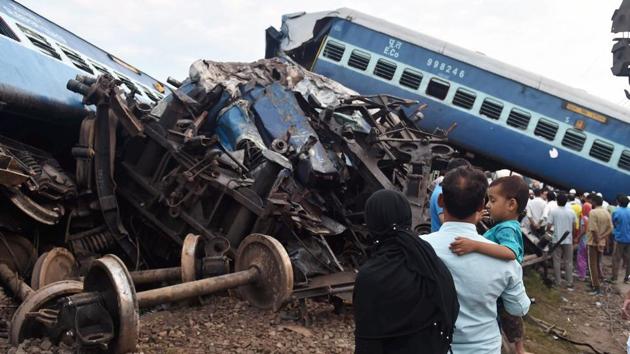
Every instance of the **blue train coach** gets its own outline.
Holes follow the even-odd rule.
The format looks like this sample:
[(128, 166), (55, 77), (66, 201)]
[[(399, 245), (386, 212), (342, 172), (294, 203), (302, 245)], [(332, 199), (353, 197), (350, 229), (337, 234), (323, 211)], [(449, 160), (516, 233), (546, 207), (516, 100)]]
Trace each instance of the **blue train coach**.
[(509, 168), (557, 186), (585, 191), (598, 190), (610, 201), (618, 194), (630, 192), (630, 112), (586, 93), (465, 49), (356, 11), (344, 8), (335, 11), (284, 15), (280, 32), (272, 27), (267, 30), (267, 56), (287, 56), (310, 70), (331, 78), (363, 94), (385, 93), (419, 100), (428, 103), (424, 119), (417, 124), (428, 131), (456, 126), (448, 135), (452, 144), (473, 156), (474, 162), (488, 168)]
[(158, 101), (166, 91), (162, 83), (115, 56), (97, 47), (14, 1), (0, 0), (0, 111), (4, 125), (26, 118), (33, 118), (47, 123), (54, 122), (59, 123), (80, 122), (87, 112), (81, 101), (81, 96), (66, 89), (67, 82), (78, 74), (93, 76), (109, 73), (123, 82), (126, 90), (137, 90), (136, 97), (147, 102)]

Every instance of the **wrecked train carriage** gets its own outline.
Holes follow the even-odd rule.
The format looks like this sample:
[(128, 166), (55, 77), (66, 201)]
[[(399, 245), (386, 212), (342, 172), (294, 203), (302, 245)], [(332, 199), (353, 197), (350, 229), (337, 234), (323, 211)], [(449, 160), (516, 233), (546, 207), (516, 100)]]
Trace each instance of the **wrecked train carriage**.
[[(94, 130), (91, 134), (104, 137), (101, 142), (117, 141), (114, 178), (121, 206), (102, 188), (97, 188), (102, 210), (113, 210), (114, 219), (107, 223), (109, 230), (119, 241), (125, 237), (140, 247), (142, 257), (148, 265), (173, 261), (176, 256), (172, 244), (179, 244), (188, 232), (202, 234), (207, 241), (206, 252), (219, 258), (230, 255), (244, 237), (253, 233), (269, 234), (282, 242), (290, 255), (297, 287), (328, 287), (352, 282), (355, 268), (362, 262), (369, 242), (363, 224), (363, 203), (371, 193), (382, 187), (402, 190), (412, 202), (415, 222), (427, 219), (427, 185), (433, 159), (447, 157), (453, 152), (442, 139), (411, 128), (411, 120), (420, 118), (419, 103), (388, 96), (361, 97), (329, 79), (308, 72), (296, 66), (273, 59), (246, 64), (197, 61), (191, 66), (189, 78), (173, 93), (150, 110), (138, 109), (130, 99), (124, 102), (118, 97), (116, 82), (104, 75), (89, 86), (74, 82), (74, 89), (86, 95), (86, 103), (97, 104), (97, 117), (86, 120)], [(126, 129), (114, 139), (111, 123), (116, 121)], [(98, 165), (99, 150), (114, 151), (114, 146), (95, 146), (97, 152), (94, 163)], [(109, 171), (97, 169), (97, 177)], [(115, 160), (112, 154), (104, 157), (108, 161)], [(133, 240), (125, 228), (133, 229)], [(319, 294), (306, 290), (307, 296)]]

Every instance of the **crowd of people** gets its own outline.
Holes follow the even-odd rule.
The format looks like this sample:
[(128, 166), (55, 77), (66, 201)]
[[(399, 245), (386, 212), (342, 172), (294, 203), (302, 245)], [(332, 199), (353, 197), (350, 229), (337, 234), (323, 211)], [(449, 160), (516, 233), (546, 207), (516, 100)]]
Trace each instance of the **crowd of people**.
[[(602, 278), (615, 283), (619, 266), (623, 264), (625, 268), (623, 281), (628, 283), (630, 274), (630, 214), (627, 196), (620, 195), (609, 206), (598, 193), (585, 193), (579, 197), (573, 189), (567, 193), (537, 186), (531, 189), (522, 177), (515, 175), (489, 180), (486, 175), (463, 159), (454, 159), (448, 164), (445, 175), (430, 197), (431, 234), (419, 236), (411, 232), (412, 218), (410, 204), (402, 193), (389, 190), (378, 191), (368, 199), (365, 209), (365, 218), (372, 242), (368, 260), (359, 270), (354, 290), (355, 340), (357, 353), (479, 353), (500, 353), (502, 342), (501, 329), (517, 353), (525, 353), (522, 316), (527, 314), (531, 302), (526, 293), (521, 265), (525, 250), (523, 236), (533, 235), (539, 239), (550, 235), (555, 285), (573, 289), (573, 264), (578, 279), (590, 281), (593, 295), (600, 294)], [(604, 278), (601, 260), (606, 251), (613, 254), (613, 273)], [(477, 226), (483, 217), (491, 217), (494, 225), (481, 235)]]
[[(601, 281), (617, 282), (620, 264), (625, 266), (623, 281), (628, 284), (630, 273), (630, 213), (628, 195), (618, 195), (612, 203), (607, 203), (600, 193), (588, 192), (578, 196), (574, 188), (567, 192), (543, 188), (536, 188), (530, 191), (530, 198), (526, 208), (526, 213), (521, 222), (522, 232), (541, 238), (545, 233), (552, 234), (551, 247), (553, 251), (554, 285), (558, 287), (566, 287), (569, 291), (573, 291), (574, 267), (575, 274), (580, 281), (588, 281), (594, 295), (601, 295)], [(606, 276), (602, 263), (603, 255), (613, 255), (612, 273)], [(564, 268), (565, 278), (561, 277), (561, 269)]]

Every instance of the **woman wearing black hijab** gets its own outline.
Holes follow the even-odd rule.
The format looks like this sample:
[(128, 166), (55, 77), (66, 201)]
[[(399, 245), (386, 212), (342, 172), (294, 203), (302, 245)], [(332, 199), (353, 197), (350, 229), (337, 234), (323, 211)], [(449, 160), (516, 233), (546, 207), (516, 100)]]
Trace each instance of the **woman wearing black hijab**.
[(455, 289), (451, 274), (428, 243), (409, 231), (412, 218), (410, 204), (402, 193), (389, 190), (378, 190), (367, 200), (365, 208), (365, 220), (374, 244), (369, 259), (360, 267), (354, 288), (355, 334), (356, 353), (361, 354), (410, 353), (425, 353), (434, 354), (445, 353), (449, 351), (454, 326), (459, 310), (459, 306)]

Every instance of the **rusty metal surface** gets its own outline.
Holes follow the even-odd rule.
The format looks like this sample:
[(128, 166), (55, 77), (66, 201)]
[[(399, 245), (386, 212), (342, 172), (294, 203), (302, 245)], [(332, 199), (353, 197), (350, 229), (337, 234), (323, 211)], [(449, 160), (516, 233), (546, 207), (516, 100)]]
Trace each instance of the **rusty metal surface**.
[(130, 275), (123, 262), (116, 256), (109, 254), (94, 261), (84, 280), (84, 290), (86, 293), (93, 292), (99, 292), (107, 295), (106, 306), (114, 322), (114, 326), (117, 330), (109, 351), (116, 353), (122, 353), (133, 352), (136, 350), (137, 340), (139, 333), (139, 308), (135, 288)]
[(12, 270), (18, 273), (22, 277), (28, 277), (31, 269), (36, 260), (37, 255), (37, 251), (31, 242), (24, 237), (10, 232), (0, 232), (0, 263), (5, 264)]
[(42, 254), (38, 259), (34, 265), (30, 283), (33, 290), (37, 290), (48, 284), (58, 281), (65, 280), (78, 279), (79, 275), (79, 271), (75, 258), (70, 251), (62, 247), (56, 247)]
[(289, 257), (285, 249), (280, 242), (270, 236), (259, 234), (253, 234), (246, 237), (240, 245), (236, 255), (235, 270), (239, 271), (254, 268), (259, 272), (256, 281), (247, 284), (243, 284), (239, 289), (240, 294), (251, 304), (260, 308), (278, 310), (289, 298), (293, 290), (293, 271)]
[(130, 275), (134, 284), (134, 285), (147, 284), (162, 282), (177, 281), (181, 280), (181, 267), (171, 267), (169, 268), (165, 268), (153, 269), (137, 271), (130, 272)]
[(201, 270), (201, 265), (199, 261), (202, 257), (204, 250), (200, 236), (192, 234), (188, 234), (184, 240), (181, 253), (181, 281), (184, 283), (193, 281), (199, 279), (199, 270)]
[(33, 294), (34, 290), (25, 283), (19, 276), (16, 272), (11, 269), (8, 265), (4, 263), (0, 263), (0, 280), (4, 286), (10, 289), (14, 296), (20, 300), (24, 300)]
[(255, 280), (258, 275), (258, 271), (254, 268), (243, 271), (205, 279), (145, 291), (137, 293), (137, 300), (140, 307), (148, 307), (160, 304), (188, 299), (232, 288)]
[(79, 293), (83, 290), (83, 283), (76, 281), (68, 280), (50, 284), (43, 287), (24, 300), (17, 309), (12, 318), (9, 330), (9, 340), (11, 344), (16, 346), (27, 338), (40, 337), (43, 333), (43, 326), (27, 314), (32, 313), (55, 306), (58, 300), (63, 297)]
[[(90, 164), (92, 144), (95, 151), (109, 149), (110, 166), (94, 164), (96, 176), (105, 173), (115, 181), (118, 190), (99, 189), (99, 180), (95, 178), (97, 193), (87, 193), (85, 198), (99, 204), (108, 233), (80, 229), (71, 224), (68, 240), (90, 239), (97, 236), (116, 241), (130, 267), (173, 265), (181, 261), (171, 245), (181, 245), (189, 233), (199, 234), (206, 244), (222, 238), (227, 244), (225, 252), (218, 256), (233, 259), (245, 236), (256, 233), (271, 234), (288, 253), (296, 284), (305, 287), (315, 278), (358, 268), (365, 258), (369, 241), (363, 225), (363, 204), (370, 194), (381, 188), (397, 189), (406, 194), (412, 205), (415, 227), (420, 229), (428, 224), (428, 183), (434, 162), (446, 160), (454, 153), (444, 138), (415, 129), (414, 121), (421, 118), (422, 103), (389, 96), (359, 96), (335, 82), (280, 60), (274, 59), (247, 63), (219, 63), (206, 60), (193, 63), (189, 76), (173, 93), (157, 103), (152, 109), (140, 108), (132, 96), (122, 99), (116, 81), (102, 77), (97, 80), (78, 79), (69, 83), (71, 89), (84, 95), (84, 103), (97, 105), (96, 124), (93, 117), (86, 118), (81, 134), (85, 154), (80, 175), (82, 187), (90, 185), (86, 169)], [(182, 269), (184, 281), (198, 278), (199, 266), (188, 261)], [(95, 257), (110, 246), (100, 247), (79, 247), (83, 257)], [(124, 135), (112, 137), (116, 122), (123, 122)], [(109, 147), (97, 136), (108, 128)], [(111, 126), (98, 125), (107, 116)], [(119, 153), (114, 151), (119, 145), (125, 148)]]

